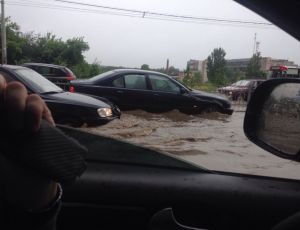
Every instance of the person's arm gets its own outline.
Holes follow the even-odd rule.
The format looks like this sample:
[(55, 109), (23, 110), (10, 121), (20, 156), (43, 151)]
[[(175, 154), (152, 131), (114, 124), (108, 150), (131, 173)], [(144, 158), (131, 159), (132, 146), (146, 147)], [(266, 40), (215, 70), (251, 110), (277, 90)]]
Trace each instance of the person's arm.
[(3, 229), (20, 229), (43, 230), (52, 230), (56, 229), (56, 223), (61, 204), (62, 189), (60, 185), (58, 185), (57, 194), (53, 201), (50, 202), (47, 207), (40, 209), (25, 210), (6, 202), (3, 203), (3, 211), (2, 215), (3, 221), (0, 225)]
[[(60, 200), (62, 191), (57, 183), (47, 178), (28, 168), (22, 166), (1, 154), (1, 146), (0, 149), (0, 203), (2, 212), (5, 214), (0, 216), (0, 220), (5, 217), (5, 222), (0, 223), (0, 229), (2, 224), (8, 224), (5, 229), (13, 229), (16, 225), (23, 229), (55, 229), (56, 216), (59, 210)], [(37, 95), (28, 95), (26, 89), (21, 83), (13, 82), (7, 84), (4, 78), (0, 74), (0, 131), (12, 136), (20, 132), (26, 132), (30, 134), (38, 131), (40, 127), (41, 119), (47, 120), (50, 124), (55, 125), (50, 111), (43, 100)]]

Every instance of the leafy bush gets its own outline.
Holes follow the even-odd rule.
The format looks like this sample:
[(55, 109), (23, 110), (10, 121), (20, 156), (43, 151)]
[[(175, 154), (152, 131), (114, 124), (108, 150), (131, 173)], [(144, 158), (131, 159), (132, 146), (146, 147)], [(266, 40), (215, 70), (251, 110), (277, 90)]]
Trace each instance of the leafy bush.
[(78, 78), (84, 78), (82, 79), (90, 78), (97, 75), (101, 73), (101, 71), (100, 64), (95, 62), (96, 63), (90, 64), (86, 63), (88, 62), (85, 62), (72, 66), (69, 67), (74, 73), (77, 77)]
[(216, 92), (217, 90), (217, 86), (215, 84), (208, 82), (206, 83), (201, 83), (194, 86), (193, 89), (202, 90), (202, 91), (211, 92)]

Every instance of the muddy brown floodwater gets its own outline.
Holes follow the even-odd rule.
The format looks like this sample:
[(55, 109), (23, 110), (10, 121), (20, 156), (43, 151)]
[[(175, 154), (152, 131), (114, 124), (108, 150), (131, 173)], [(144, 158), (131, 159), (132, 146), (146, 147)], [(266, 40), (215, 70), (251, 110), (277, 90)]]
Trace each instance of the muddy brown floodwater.
[(81, 128), (84, 130), (94, 133), (122, 140), (147, 147), (164, 152), (173, 154), (185, 160), (212, 170), (233, 172), (258, 175), (296, 179), (300, 179), (300, 164), (292, 161), (281, 159), (263, 150), (252, 143), (245, 136), (243, 130), (243, 121), (245, 113), (245, 108), (241, 107), (236, 107), (232, 116), (215, 113), (200, 115), (186, 115), (176, 111), (160, 114), (153, 114), (138, 110), (134, 111), (123, 112), (121, 119), (117, 119), (103, 126), (92, 128)]

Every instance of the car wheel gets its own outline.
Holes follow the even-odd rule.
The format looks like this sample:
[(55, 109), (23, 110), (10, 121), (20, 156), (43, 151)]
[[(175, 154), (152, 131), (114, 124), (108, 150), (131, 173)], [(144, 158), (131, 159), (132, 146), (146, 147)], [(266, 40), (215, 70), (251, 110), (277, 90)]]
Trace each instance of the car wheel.
[(239, 103), (243, 103), (245, 100), (245, 96), (243, 94), (239, 94), (236, 98), (236, 101)]
[(200, 112), (194, 111), (196, 110), (186, 109), (179, 109), (179, 113), (180, 112), (184, 114), (188, 114), (187, 115), (199, 113)]
[(220, 110), (218, 106), (216, 105), (209, 105), (201, 111), (203, 112), (201, 113), (206, 113), (219, 112)]

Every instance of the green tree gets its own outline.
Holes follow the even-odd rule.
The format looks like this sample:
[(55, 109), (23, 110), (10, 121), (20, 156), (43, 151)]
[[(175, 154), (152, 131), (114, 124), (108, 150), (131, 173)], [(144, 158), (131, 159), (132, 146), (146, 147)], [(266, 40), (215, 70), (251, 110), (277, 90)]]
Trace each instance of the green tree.
[(193, 85), (202, 83), (202, 77), (201, 72), (195, 72), (194, 75), (193, 81)]
[(207, 73), (209, 81), (217, 85), (224, 85), (229, 82), (228, 81), (226, 77), (226, 62), (225, 58), (226, 54), (225, 50), (222, 48), (215, 48), (212, 53), (208, 56), (207, 63)]
[(193, 88), (199, 86), (200, 83), (201, 85), (202, 81), (202, 77), (201, 72), (196, 71), (198, 72), (193, 72), (190, 78), (189, 85), (189, 86)]
[(19, 64), (23, 62), (38, 62), (60, 64), (64, 64), (68, 66), (72, 66), (86, 62), (84, 60), (83, 53), (89, 49), (88, 43), (84, 41), (83, 37), (67, 39), (67, 41), (63, 41), (62, 39), (51, 33), (47, 33), (46, 35), (36, 34), (32, 32), (26, 33), (22, 33), (19, 26), (8, 18), (6, 19), (7, 41), (7, 48), (8, 64)]
[[(23, 40), (22, 34), (20, 31), (20, 27), (15, 23), (10, 20), (10, 18), (6, 18), (5, 20), (6, 22), (6, 27), (7, 47), (7, 53), (9, 54), (7, 58), (8, 58), (8, 63), (15, 63), (17, 59), (18, 61), (23, 55), (23, 50), (22, 48), (25, 42), (26, 42), (24, 38)], [(2, 46), (0, 49), (2, 55)], [(0, 34), (0, 40), (2, 39)], [(1, 22), (0, 25), (1, 27)]]
[(195, 87), (202, 83), (202, 77), (200, 72), (194, 72), (192, 73), (189, 69), (188, 67), (186, 71), (185, 70), (185, 75), (183, 79), (183, 83), (188, 86), (193, 88), (194, 87)]
[(141, 67), (142, 70), (150, 70), (150, 68), (148, 64), (143, 64)]
[(229, 83), (232, 83), (237, 81), (240, 80), (246, 79), (245, 73), (240, 71), (241, 70), (235, 69), (233, 69), (229, 67), (227, 67), (226, 70), (226, 76), (228, 80)]
[(179, 73), (180, 72), (179, 69), (175, 68), (174, 66), (170, 66), (166, 72), (166, 74), (173, 76), (177, 76)]
[(84, 52), (90, 49), (88, 43), (83, 40), (83, 37), (79, 37), (81, 38), (76, 38), (68, 39), (66, 42), (66, 47), (64, 51), (62, 53), (62, 58), (67, 61), (68, 66), (69, 65), (73, 65), (84, 62), (84, 58), (83, 53)]
[(31, 40), (29, 41), (27, 45), (26, 49), (24, 48), (27, 54), (27, 58), (30, 59), (35, 62), (50, 63), (59, 64), (63, 63), (67, 63), (66, 59), (62, 56), (63, 52), (67, 49), (66, 44), (61, 38), (57, 38), (56, 35), (49, 33), (43, 36), (39, 34), (36, 35), (32, 33), (31, 34), (27, 34), (27, 39)]
[(7, 41), (8, 64), (21, 64), (25, 62), (33, 62), (50, 63), (64, 65), (72, 69), (77, 77), (86, 78), (98, 75), (101, 71), (100, 64), (96, 61), (92, 64), (90, 64), (85, 61), (83, 53), (89, 49), (88, 43), (84, 41), (83, 37), (69, 39), (65, 41), (50, 32), (44, 35), (36, 34), (32, 32), (22, 33), (19, 26), (8, 18), (6, 19)]
[(84, 61), (83, 63), (80, 63), (76, 65), (70, 67), (74, 73), (78, 78), (90, 78), (99, 74), (102, 72), (101, 69), (101, 68), (99, 63), (95, 61), (94, 63), (90, 64)]
[(247, 66), (246, 75), (247, 78), (265, 78), (266, 76), (266, 74), (262, 71), (261, 70), (261, 57), (260, 52), (254, 53), (250, 60)]
[(184, 72), (184, 74), (183, 83), (188, 86), (191, 86), (192, 78), (192, 74), (188, 65), (186, 69)]

